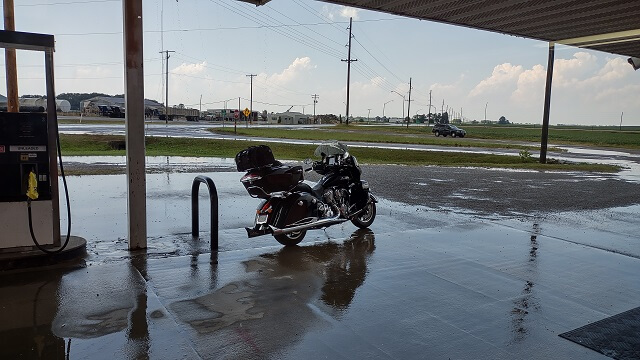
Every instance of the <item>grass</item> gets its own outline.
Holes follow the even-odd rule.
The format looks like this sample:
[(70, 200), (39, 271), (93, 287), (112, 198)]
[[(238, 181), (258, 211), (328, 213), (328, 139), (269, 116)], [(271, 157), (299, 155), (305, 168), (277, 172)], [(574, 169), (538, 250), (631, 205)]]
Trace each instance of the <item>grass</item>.
[[(589, 145), (593, 146), (616, 147), (629, 148), (636, 149), (640, 148), (640, 131), (627, 129), (623, 130), (609, 129), (598, 129), (551, 127), (549, 130), (549, 142), (564, 144)], [(474, 126), (464, 128), (475, 137), (482, 139), (504, 139), (528, 141), (540, 141), (541, 133), (541, 129), (515, 126), (508, 126), (504, 127), (496, 126), (490, 127)]]
[[(431, 128), (419, 127), (408, 128), (392, 127), (379, 127), (343, 126), (313, 129), (269, 128), (237, 128), (237, 135), (253, 137), (263, 137), (285, 139), (296, 139), (322, 141), (327, 140), (384, 143), (394, 143), (424, 145), (435, 145), (457, 147), (503, 148), (538, 151), (539, 146), (534, 146), (502, 143), (470, 141), (458, 138), (435, 138), (431, 132)], [(227, 135), (235, 133), (232, 128), (213, 128), (208, 131)]]
[[(534, 157), (526, 161), (517, 156), (467, 153), (389, 149), (363, 148), (352, 147), (350, 151), (361, 163), (374, 164), (434, 165), (449, 166), (493, 167), (525, 169), (548, 170), (613, 172), (618, 171), (619, 167), (597, 164), (539, 164)], [(261, 142), (230, 140), (147, 137), (146, 142), (146, 153), (150, 156), (178, 156), (234, 158), (239, 151), (253, 145), (261, 144)], [(125, 155), (125, 150), (115, 150), (112, 146), (113, 142), (124, 142), (124, 136), (110, 135), (73, 135), (61, 134), (61, 146), (63, 155)], [(269, 144), (277, 159), (301, 160), (312, 156), (316, 146), (312, 145), (273, 143)]]
[[(617, 127), (582, 127), (552, 126), (549, 130), (549, 142), (554, 143), (572, 145), (583, 145), (640, 149), (640, 127), (626, 127), (621, 130)], [(471, 139), (500, 140), (523, 141), (540, 143), (542, 127), (529, 125), (508, 125), (496, 126), (474, 125), (461, 125), (468, 133), (467, 137)], [(348, 126), (360, 132), (383, 131), (399, 134), (420, 134), (425, 135), (430, 134), (432, 128), (422, 125), (412, 125), (408, 127), (371, 126), (367, 127), (359, 126)], [(342, 130), (344, 124), (336, 128)]]

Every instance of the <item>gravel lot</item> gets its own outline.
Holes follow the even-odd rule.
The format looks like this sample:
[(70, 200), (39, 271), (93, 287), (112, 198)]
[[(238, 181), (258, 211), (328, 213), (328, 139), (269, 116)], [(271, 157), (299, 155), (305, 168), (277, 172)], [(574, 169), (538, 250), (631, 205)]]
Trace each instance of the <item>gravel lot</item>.
[(621, 180), (614, 174), (609, 174), (574, 172), (511, 171), (495, 169), (469, 168), (455, 168), (432, 166), (422, 166), (371, 165), (363, 167), (363, 179), (369, 181), (372, 191), (383, 198), (404, 203), (444, 209), (463, 209), (482, 214), (514, 215), (544, 212), (591, 210), (640, 204), (640, 184)]

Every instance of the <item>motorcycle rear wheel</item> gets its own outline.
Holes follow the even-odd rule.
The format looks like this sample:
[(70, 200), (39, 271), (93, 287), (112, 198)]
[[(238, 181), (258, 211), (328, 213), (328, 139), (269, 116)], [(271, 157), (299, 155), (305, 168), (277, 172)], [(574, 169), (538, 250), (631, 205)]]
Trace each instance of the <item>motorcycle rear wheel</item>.
[(353, 218), (351, 221), (354, 225), (362, 229), (367, 228), (374, 222), (376, 215), (376, 203), (370, 197), (369, 203), (365, 206), (365, 210), (358, 216)]
[(301, 230), (303, 231), (299, 231), (285, 234), (275, 235), (274, 236), (275, 239), (281, 244), (285, 246), (294, 246), (298, 244), (302, 241), (306, 234), (306, 230)]

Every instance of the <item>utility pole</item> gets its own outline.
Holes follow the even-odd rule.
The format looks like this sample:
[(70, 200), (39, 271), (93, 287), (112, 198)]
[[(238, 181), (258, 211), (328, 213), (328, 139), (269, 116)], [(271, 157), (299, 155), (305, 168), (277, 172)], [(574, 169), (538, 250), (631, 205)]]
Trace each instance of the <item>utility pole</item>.
[(407, 128), (409, 127), (410, 115), (411, 94), (412, 87), (411, 82), (412, 84), (412, 80), (410, 77), (409, 88), (409, 96), (407, 114)]
[(199, 110), (199, 117), (198, 121), (202, 116), (202, 112), (201, 110), (202, 104), (202, 93), (200, 97)]
[[(7, 112), (18, 112), (19, 108), (18, 87), (17, 72), (16, 49), (5, 49), (6, 78), (7, 98)], [(4, 16), (4, 30), (11, 31), (15, 31), (14, 2), (13, 0), (3, 0)]]
[(429, 108), (428, 112), (429, 110), (428, 124), (430, 124), (431, 120), (431, 98), (432, 90), (430, 90), (429, 95)]
[(258, 75), (252, 74), (245, 75), (249, 77), (250, 77), (251, 81), (251, 85), (250, 102), (250, 111), (249, 120), (248, 118), (249, 123), (251, 123), (251, 119), (253, 114), (252, 105), (252, 89), (253, 77), (257, 76)]
[(340, 61), (347, 62), (348, 66), (347, 79), (347, 86), (346, 109), (346, 124), (348, 127), (349, 121), (349, 106), (350, 84), (350, 72), (351, 62), (357, 61), (357, 59), (351, 59), (351, 40), (353, 36), (352, 35), (352, 18), (350, 18), (349, 32), (348, 51), (348, 59), (344, 60), (344, 59)]
[(391, 90), (391, 92), (395, 93), (402, 97), (403, 101), (402, 100), (403, 112), (402, 118), (404, 122), (405, 115), (404, 117), (405, 114), (404, 109), (404, 105), (406, 101), (406, 100), (405, 96), (394, 90)]
[(393, 101), (394, 100), (390, 100), (386, 102), (383, 105), (383, 122), (386, 118), (385, 117), (385, 110), (386, 104)]
[(369, 126), (370, 118), (370, 113), (372, 109), (370, 107), (368, 110), (368, 120), (367, 122)]
[(621, 132), (622, 128), (623, 114), (623, 113), (622, 111), (620, 119), (620, 126), (619, 128)]
[(168, 82), (169, 76), (169, 68), (168, 61), (170, 57), (169, 53), (172, 53), (176, 51), (164, 50), (166, 51), (161, 51), (158, 53), (165, 53), (166, 55), (166, 71), (165, 92), (165, 124), (168, 124), (169, 115), (168, 112), (168, 106), (169, 108), (168, 99), (168, 90), (169, 86)]
[(313, 100), (313, 104), (314, 108), (313, 117), (314, 123), (316, 123), (316, 105), (318, 102), (319, 95), (315, 94), (312, 95)]
[(484, 119), (486, 122), (487, 118), (487, 111), (488, 101), (485, 106), (485, 114)]

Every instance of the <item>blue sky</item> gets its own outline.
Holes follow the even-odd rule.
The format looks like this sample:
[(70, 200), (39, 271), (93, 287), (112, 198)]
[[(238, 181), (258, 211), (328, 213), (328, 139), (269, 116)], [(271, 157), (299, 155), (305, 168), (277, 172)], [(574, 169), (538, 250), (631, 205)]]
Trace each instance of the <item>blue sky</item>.
[[(257, 74), (253, 87), (254, 110), (283, 111), (292, 106), (294, 111), (313, 112), (311, 94), (319, 94), (316, 113), (345, 114), (346, 88), (346, 60), (349, 16), (354, 18), (352, 57), (359, 60), (352, 65), (350, 113), (355, 116), (382, 116), (402, 117), (402, 97), (393, 92), (407, 94), (410, 76), (413, 84), (411, 114), (428, 112), (430, 90), (434, 109), (449, 108), (469, 120), (487, 118), (495, 121), (501, 116), (518, 123), (541, 123), (547, 58), (547, 44), (543, 42), (345, 7), (307, 0), (274, 0), (260, 7), (232, 0), (144, 0), (143, 5), (145, 68), (145, 97), (164, 102), (162, 50), (173, 50), (169, 63), (169, 105), (183, 104), (197, 108), (223, 108), (227, 99), (227, 108), (236, 108), (240, 96), (242, 109), (249, 106), (250, 88), (248, 74)], [(53, 34), (56, 38), (55, 68), (57, 92), (86, 92), (123, 93), (122, 2), (117, 0), (20, 0), (15, 5), (16, 30)], [(623, 125), (640, 125), (640, 72), (634, 72), (623, 56), (567, 47), (557, 47), (551, 113), (551, 124), (618, 125), (623, 111)], [(19, 94), (44, 94), (43, 56), (21, 50), (18, 54)], [(0, 93), (6, 94), (5, 77), (1, 76)]]

